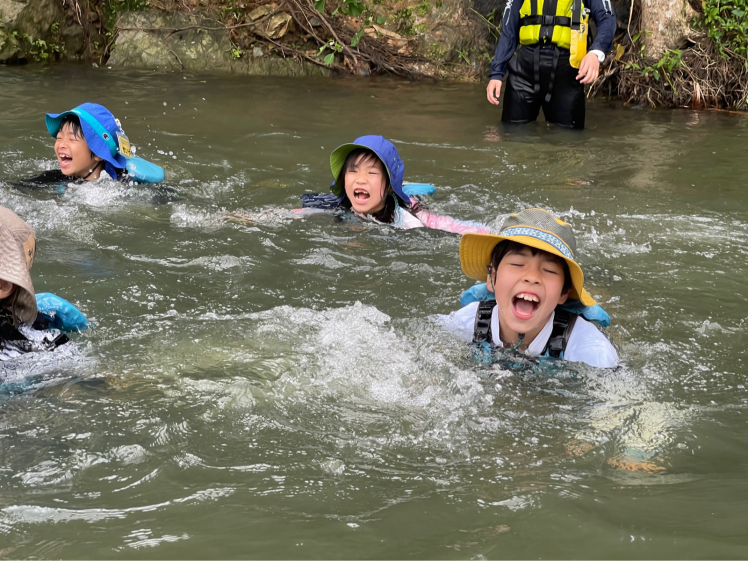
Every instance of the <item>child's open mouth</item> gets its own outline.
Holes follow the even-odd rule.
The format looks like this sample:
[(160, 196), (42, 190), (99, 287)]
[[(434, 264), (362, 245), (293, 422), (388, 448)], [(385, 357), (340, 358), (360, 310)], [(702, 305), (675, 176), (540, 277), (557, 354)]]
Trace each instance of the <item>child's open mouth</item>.
[(72, 156), (70, 156), (66, 154), (58, 154), (58, 158), (60, 162), (61, 167), (67, 167), (72, 161)]
[(540, 306), (540, 300), (538, 296), (530, 293), (519, 293), (513, 297), (512, 302), (513, 311), (518, 318), (523, 319), (527, 319), (531, 318)]
[(354, 191), (354, 198), (357, 202), (361, 202), (362, 203), (367, 201), (370, 197), (369, 193), (366, 191), (361, 189), (357, 189), (355, 190)]

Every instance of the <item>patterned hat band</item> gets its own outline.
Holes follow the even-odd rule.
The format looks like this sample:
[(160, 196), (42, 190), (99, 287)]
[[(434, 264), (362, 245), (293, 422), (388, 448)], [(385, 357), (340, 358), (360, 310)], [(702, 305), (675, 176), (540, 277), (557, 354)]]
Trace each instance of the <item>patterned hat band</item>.
[(116, 156), (119, 151), (116, 142), (103, 126), (89, 113), (79, 108), (76, 108), (70, 111), (75, 113), (86, 122), (105, 143), (112, 157)]
[(522, 236), (534, 238), (550, 245), (559, 251), (565, 258), (575, 261), (573, 253), (567, 245), (559, 238), (555, 235), (546, 231), (526, 226), (509, 227), (500, 231), (500, 235), (506, 237)]

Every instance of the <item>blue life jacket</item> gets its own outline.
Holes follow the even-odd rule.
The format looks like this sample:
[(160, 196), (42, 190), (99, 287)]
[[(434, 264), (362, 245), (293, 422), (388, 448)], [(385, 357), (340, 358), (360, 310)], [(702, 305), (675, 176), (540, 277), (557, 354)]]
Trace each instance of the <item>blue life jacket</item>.
[(151, 162), (139, 157), (126, 158), (127, 163), (125, 170), (129, 179), (138, 183), (144, 183), (153, 184), (163, 182), (165, 178), (165, 173), (163, 168)]

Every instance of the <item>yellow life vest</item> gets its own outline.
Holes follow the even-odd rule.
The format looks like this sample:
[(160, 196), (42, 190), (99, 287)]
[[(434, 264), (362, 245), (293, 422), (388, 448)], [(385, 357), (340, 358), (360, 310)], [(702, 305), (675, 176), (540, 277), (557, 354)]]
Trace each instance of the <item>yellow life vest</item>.
[(571, 21), (573, 0), (557, 0), (555, 12), (549, 13), (553, 5), (553, 0), (524, 0), (520, 10), (519, 42), (523, 45), (552, 44), (564, 49), (569, 49), (571, 41)]

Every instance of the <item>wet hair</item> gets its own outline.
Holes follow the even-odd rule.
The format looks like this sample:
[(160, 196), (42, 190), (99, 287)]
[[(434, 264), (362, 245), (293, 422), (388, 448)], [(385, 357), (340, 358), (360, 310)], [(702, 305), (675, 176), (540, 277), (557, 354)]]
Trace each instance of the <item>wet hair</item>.
[(12, 287), (10, 294), (3, 299), (0, 300), (0, 323), (5, 321), (17, 328), (20, 322), (17, 310), (17, 304), (20, 291), (19, 291), (18, 286), (13, 283), (10, 283)]
[(491, 267), (493, 271), (497, 270), (500, 263), (505, 256), (510, 252), (515, 252), (519, 253), (525, 249), (529, 249), (533, 257), (542, 252), (549, 255), (563, 266), (564, 276), (564, 282), (562, 292), (569, 290), (572, 286), (572, 280), (568, 264), (565, 259), (553, 254), (537, 248), (509, 240), (503, 240), (494, 247), (491, 257)]
[(85, 138), (80, 122), (79, 118), (75, 115), (67, 115), (63, 117), (58, 130), (58, 133), (63, 129), (65, 125), (70, 124), (72, 129), (73, 134), (77, 137)]
[(348, 171), (352, 171), (356, 163), (374, 162), (378, 163), (382, 168), (385, 178), (385, 203), (383, 208), (379, 211), (370, 215), (381, 223), (392, 223), (395, 219), (398, 206), (403, 206), (410, 210), (414, 210), (411, 205), (398, 200), (391, 186), (389, 175), (384, 164), (372, 150), (364, 148), (357, 148), (348, 155), (336, 180), (335, 184), (342, 186), (343, 199), (340, 204), (341, 208), (351, 209), (352, 205), (345, 192), (345, 175)]

